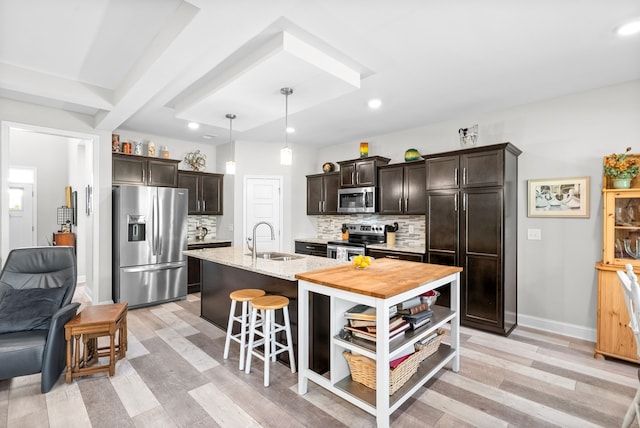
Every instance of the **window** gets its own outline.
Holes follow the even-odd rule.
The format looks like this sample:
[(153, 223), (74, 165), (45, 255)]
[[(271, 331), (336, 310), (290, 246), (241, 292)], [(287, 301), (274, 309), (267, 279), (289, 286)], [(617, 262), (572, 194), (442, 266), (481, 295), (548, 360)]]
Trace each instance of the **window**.
[(24, 189), (20, 187), (9, 187), (9, 210), (15, 213), (23, 211), (24, 203)]

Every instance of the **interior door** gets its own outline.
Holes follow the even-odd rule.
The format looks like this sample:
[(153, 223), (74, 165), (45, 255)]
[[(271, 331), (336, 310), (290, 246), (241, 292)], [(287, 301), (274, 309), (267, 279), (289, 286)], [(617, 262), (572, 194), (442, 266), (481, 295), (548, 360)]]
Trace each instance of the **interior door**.
[(273, 226), (275, 239), (271, 240), (271, 235), (269, 227), (265, 225), (259, 225), (256, 231), (256, 242), (251, 245), (257, 245), (258, 251), (280, 251), (282, 238), (281, 233), (281, 179), (277, 177), (259, 177), (255, 178), (247, 177), (245, 183), (245, 215), (244, 242), (246, 243), (247, 238), (252, 236), (254, 225), (261, 221), (270, 223)]
[(34, 198), (33, 185), (29, 183), (9, 183), (9, 211), (10, 221), (9, 225), (10, 231), (9, 235), (10, 243), (10, 249), (22, 247), (36, 246), (36, 237), (34, 207)]

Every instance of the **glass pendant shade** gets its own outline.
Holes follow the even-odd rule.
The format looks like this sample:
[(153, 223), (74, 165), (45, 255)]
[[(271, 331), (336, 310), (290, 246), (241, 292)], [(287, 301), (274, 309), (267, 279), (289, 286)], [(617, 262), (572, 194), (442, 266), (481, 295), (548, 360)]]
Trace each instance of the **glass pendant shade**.
[(230, 124), (229, 129), (230, 129), (229, 134), (229, 140), (231, 156), (231, 160), (227, 161), (225, 167), (226, 174), (233, 175), (236, 173), (236, 163), (234, 160), (234, 156), (235, 142), (232, 137), (232, 121), (236, 118), (236, 114), (227, 114), (225, 117), (229, 120)]
[(288, 145), (288, 133), (295, 131), (293, 128), (289, 127), (288, 122), (288, 96), (293, 93), (293, 89), (289, 88), (281, 88), (280, 92), (285, 96), (285, 146), (281, 149), (280, 154), (280, 165), (292, 165), (292, 149)]
[(233, 175), (235, 175), (236, 171), (236, 165), (235, 161), (231, 160), (226, 162), (226, 174)]
[(291, 148), (287, 147), (285, 147), (281, 149), (280, 154), (280, 161), (281, 165), (292, 165), (292, 152)]

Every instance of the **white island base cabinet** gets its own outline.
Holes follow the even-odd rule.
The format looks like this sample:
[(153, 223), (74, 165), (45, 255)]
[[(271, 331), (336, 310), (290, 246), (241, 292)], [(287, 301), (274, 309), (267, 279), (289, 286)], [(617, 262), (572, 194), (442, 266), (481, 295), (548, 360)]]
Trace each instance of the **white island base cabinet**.
[[(378, 427), (389, 427), (389, 416), (396, 410), (432, 377), (449, 363), (453, 372), (458, 372), (460, 367), (459, 352), (459, 268), (451, 267), (452, 271), (434, 279), (432, 275), (424, 282), (402, 288), (398, 294), (371, 292), (365, 288), (353, 290), (347, 285), (326, 281), (322, 284), (304, 280), (305, 274), (298, 276), (299, 301), (299, 324), (298, 357), (299, 367), (298, 394), (305, 394), (310, 380), (376, 417)], [(390, 307), (445, 284), (451, 284), (450, 308), (434, 306), (432, 320), (429, 324), (414, 331), (408, 330), (403, 337), (388, 341)], [(322, 374), (317, 373), (309, 368), (309, 345), (308, 341), (309, 323), (309, 293), (317, 293), (329, 296), (331, 320), (327, 320), (333, 335), (330, 345), (330, 357), (329, 372)], [(393, 394), (389, 396), (389, 362), (402, 355), (417, 342), (429, 336), (447, 323), (450, 324), (449, 344), (442, 343), (436, 352), (421, 362), (417, 373)], [(364, 304), (376, 308), (376, 320), (378, 335), (375, 343), (370, 346), (362, 345), (361, 341), (353, 342), (341, 338), (339, 334), (346, 322), (344, 313), (356, 304)], [(366, 356), (376, 361), (376, 389), (374, 390), (352, 380), (348, 364), (343, 354), (344, 350)], [(411, 263), (393, 260), (392, 263)], [(419, 266), (438, 266), (412, 263)]]

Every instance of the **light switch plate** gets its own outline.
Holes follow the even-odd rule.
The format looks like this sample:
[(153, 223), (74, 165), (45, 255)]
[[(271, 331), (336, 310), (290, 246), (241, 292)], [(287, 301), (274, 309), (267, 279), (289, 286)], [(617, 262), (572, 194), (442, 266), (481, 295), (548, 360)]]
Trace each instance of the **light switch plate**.
[(527, 236), (529, 240), (541, 240), (541, 229), (528, 229), (527, 232), (528, 232), (528, 236)]

